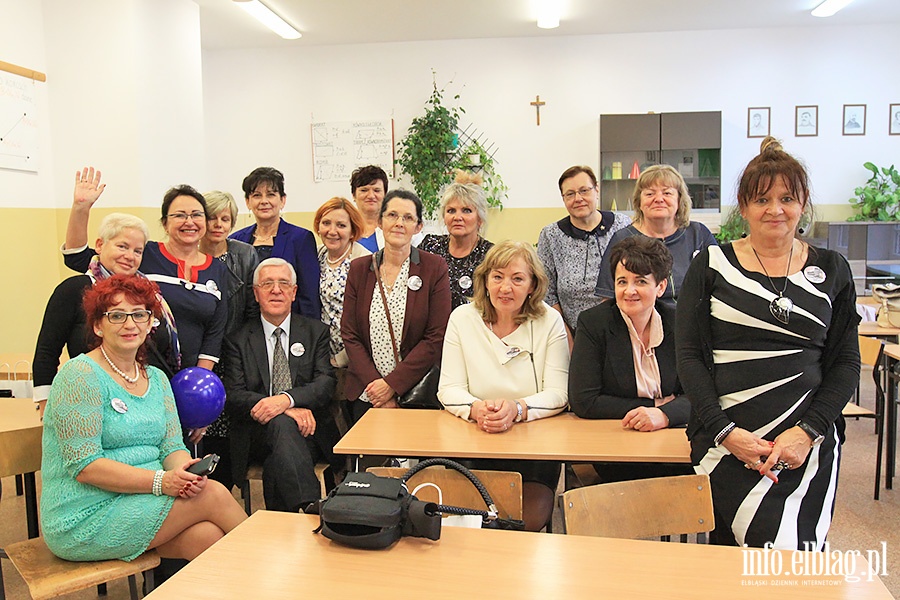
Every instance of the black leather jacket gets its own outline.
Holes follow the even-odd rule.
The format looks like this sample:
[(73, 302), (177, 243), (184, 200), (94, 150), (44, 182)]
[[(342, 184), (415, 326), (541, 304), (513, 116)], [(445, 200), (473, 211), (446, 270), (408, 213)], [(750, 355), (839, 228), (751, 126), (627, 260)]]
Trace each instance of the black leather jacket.
[(229, 274), (227, 286), (228, 300), (228, 312), (226, 333), (230, 333), (238, 328), (248, 320), (259, 316), (259, 306), (255, 299), (252, 288), (253, 273), (259, 262), (258, 256), (255, 249), (249, 244), (228, 238), (227, 243), (227, 253), (225, 261)]

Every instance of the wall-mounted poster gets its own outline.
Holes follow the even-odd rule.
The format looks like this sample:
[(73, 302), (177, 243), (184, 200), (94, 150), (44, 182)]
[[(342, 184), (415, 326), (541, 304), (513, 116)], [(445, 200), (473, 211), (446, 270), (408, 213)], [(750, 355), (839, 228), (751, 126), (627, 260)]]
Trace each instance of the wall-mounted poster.
[(806, 106), (795, 106), (795, 136), (800, 137), (812, 137), (818, 135), (818, 105), (808, 105)]
[(748, 110), (748, 119), (747, 138), (763, 138), (770, 134), (770, 107), (750, 107)]
[(842, 133), (846, 136), (856, 135), (865, 136), (866, 118), (866, 104), (845, 104), (843, 107), (843, 124)]

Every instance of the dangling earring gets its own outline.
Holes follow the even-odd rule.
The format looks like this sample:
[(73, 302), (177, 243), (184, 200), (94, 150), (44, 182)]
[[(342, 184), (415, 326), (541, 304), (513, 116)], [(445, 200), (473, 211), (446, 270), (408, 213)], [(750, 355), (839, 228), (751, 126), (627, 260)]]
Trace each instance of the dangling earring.
[(804, 211), (801, 215), (798, 224), (798, 230), (799, 235), (804, 236), (809, 233), (812, 222), (812, 214), (808, 211)]

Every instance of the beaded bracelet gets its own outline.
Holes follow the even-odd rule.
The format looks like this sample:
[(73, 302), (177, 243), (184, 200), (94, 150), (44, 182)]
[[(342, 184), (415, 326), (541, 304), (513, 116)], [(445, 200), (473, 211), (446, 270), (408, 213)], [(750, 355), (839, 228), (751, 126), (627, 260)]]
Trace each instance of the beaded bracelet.
[(736, 424), (733, 422), (731, 422), (722, 430), (715, 436), (714, 441), (715, 446), (718, 447), (731, 432), (732, 430), (736, 428)]
[(152, 485), (152, 494), (156, 496), (160, 496), (163, 494), (162, 487), (162, 483), (165, 472), (164, 470), (157, 470), (155, 473)]

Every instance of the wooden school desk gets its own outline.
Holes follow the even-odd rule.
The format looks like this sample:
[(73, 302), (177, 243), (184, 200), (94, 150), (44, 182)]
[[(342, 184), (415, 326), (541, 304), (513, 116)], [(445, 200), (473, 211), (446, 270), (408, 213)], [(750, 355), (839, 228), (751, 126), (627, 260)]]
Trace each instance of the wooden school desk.
[(28, 537), (33, 538), (39, 536), (35, 473), (41, 469), (42, 448), (41, 444), (42, 430), (42, 423), (34, 402), (28, 398), (0, 398), (0, 478), (20, 474), (24, 474), (24, 490)]
[(498, 434), (488, 434), (478, 429), (474, 423), (467, 422), (445, 411), (427, 410), (371, 409), (353, 426), (333, 449), (339, 454), (466, 458), (525, 459), (576, 462), (593, 462), (604, 461), (690, 463), (690, 448), (684, 429), (666, 429), (647, 433), (621, 429), (620, 420), (597, 420), (581, 419), (570, 413), (515, 425), (509, 431)]
[[(247, 520), (147, 596), (151, 600), (218, 600), (227, 598), (355, 598), (370, 600), (395, 600), (399, 597), (438, 599), (480, 598), (509, 599), (655, 598), (753, 600), (891, 599), (891, 595), (877, 576), (850, 583), (839, 577), (780, 576), (744, 577), (744, 554), (741, 548), (504, 531), (444, 527), (439, 542), (406, 537), (385, 551), (346, 548), (312, 532), (320, 518), (310, 515), (257, 511)], [(793, 553), (773, 551), (782, 555), (782, 568), (791, 569)], [(857, 560), (856, 573), (867, 572), (864, 557)]]

